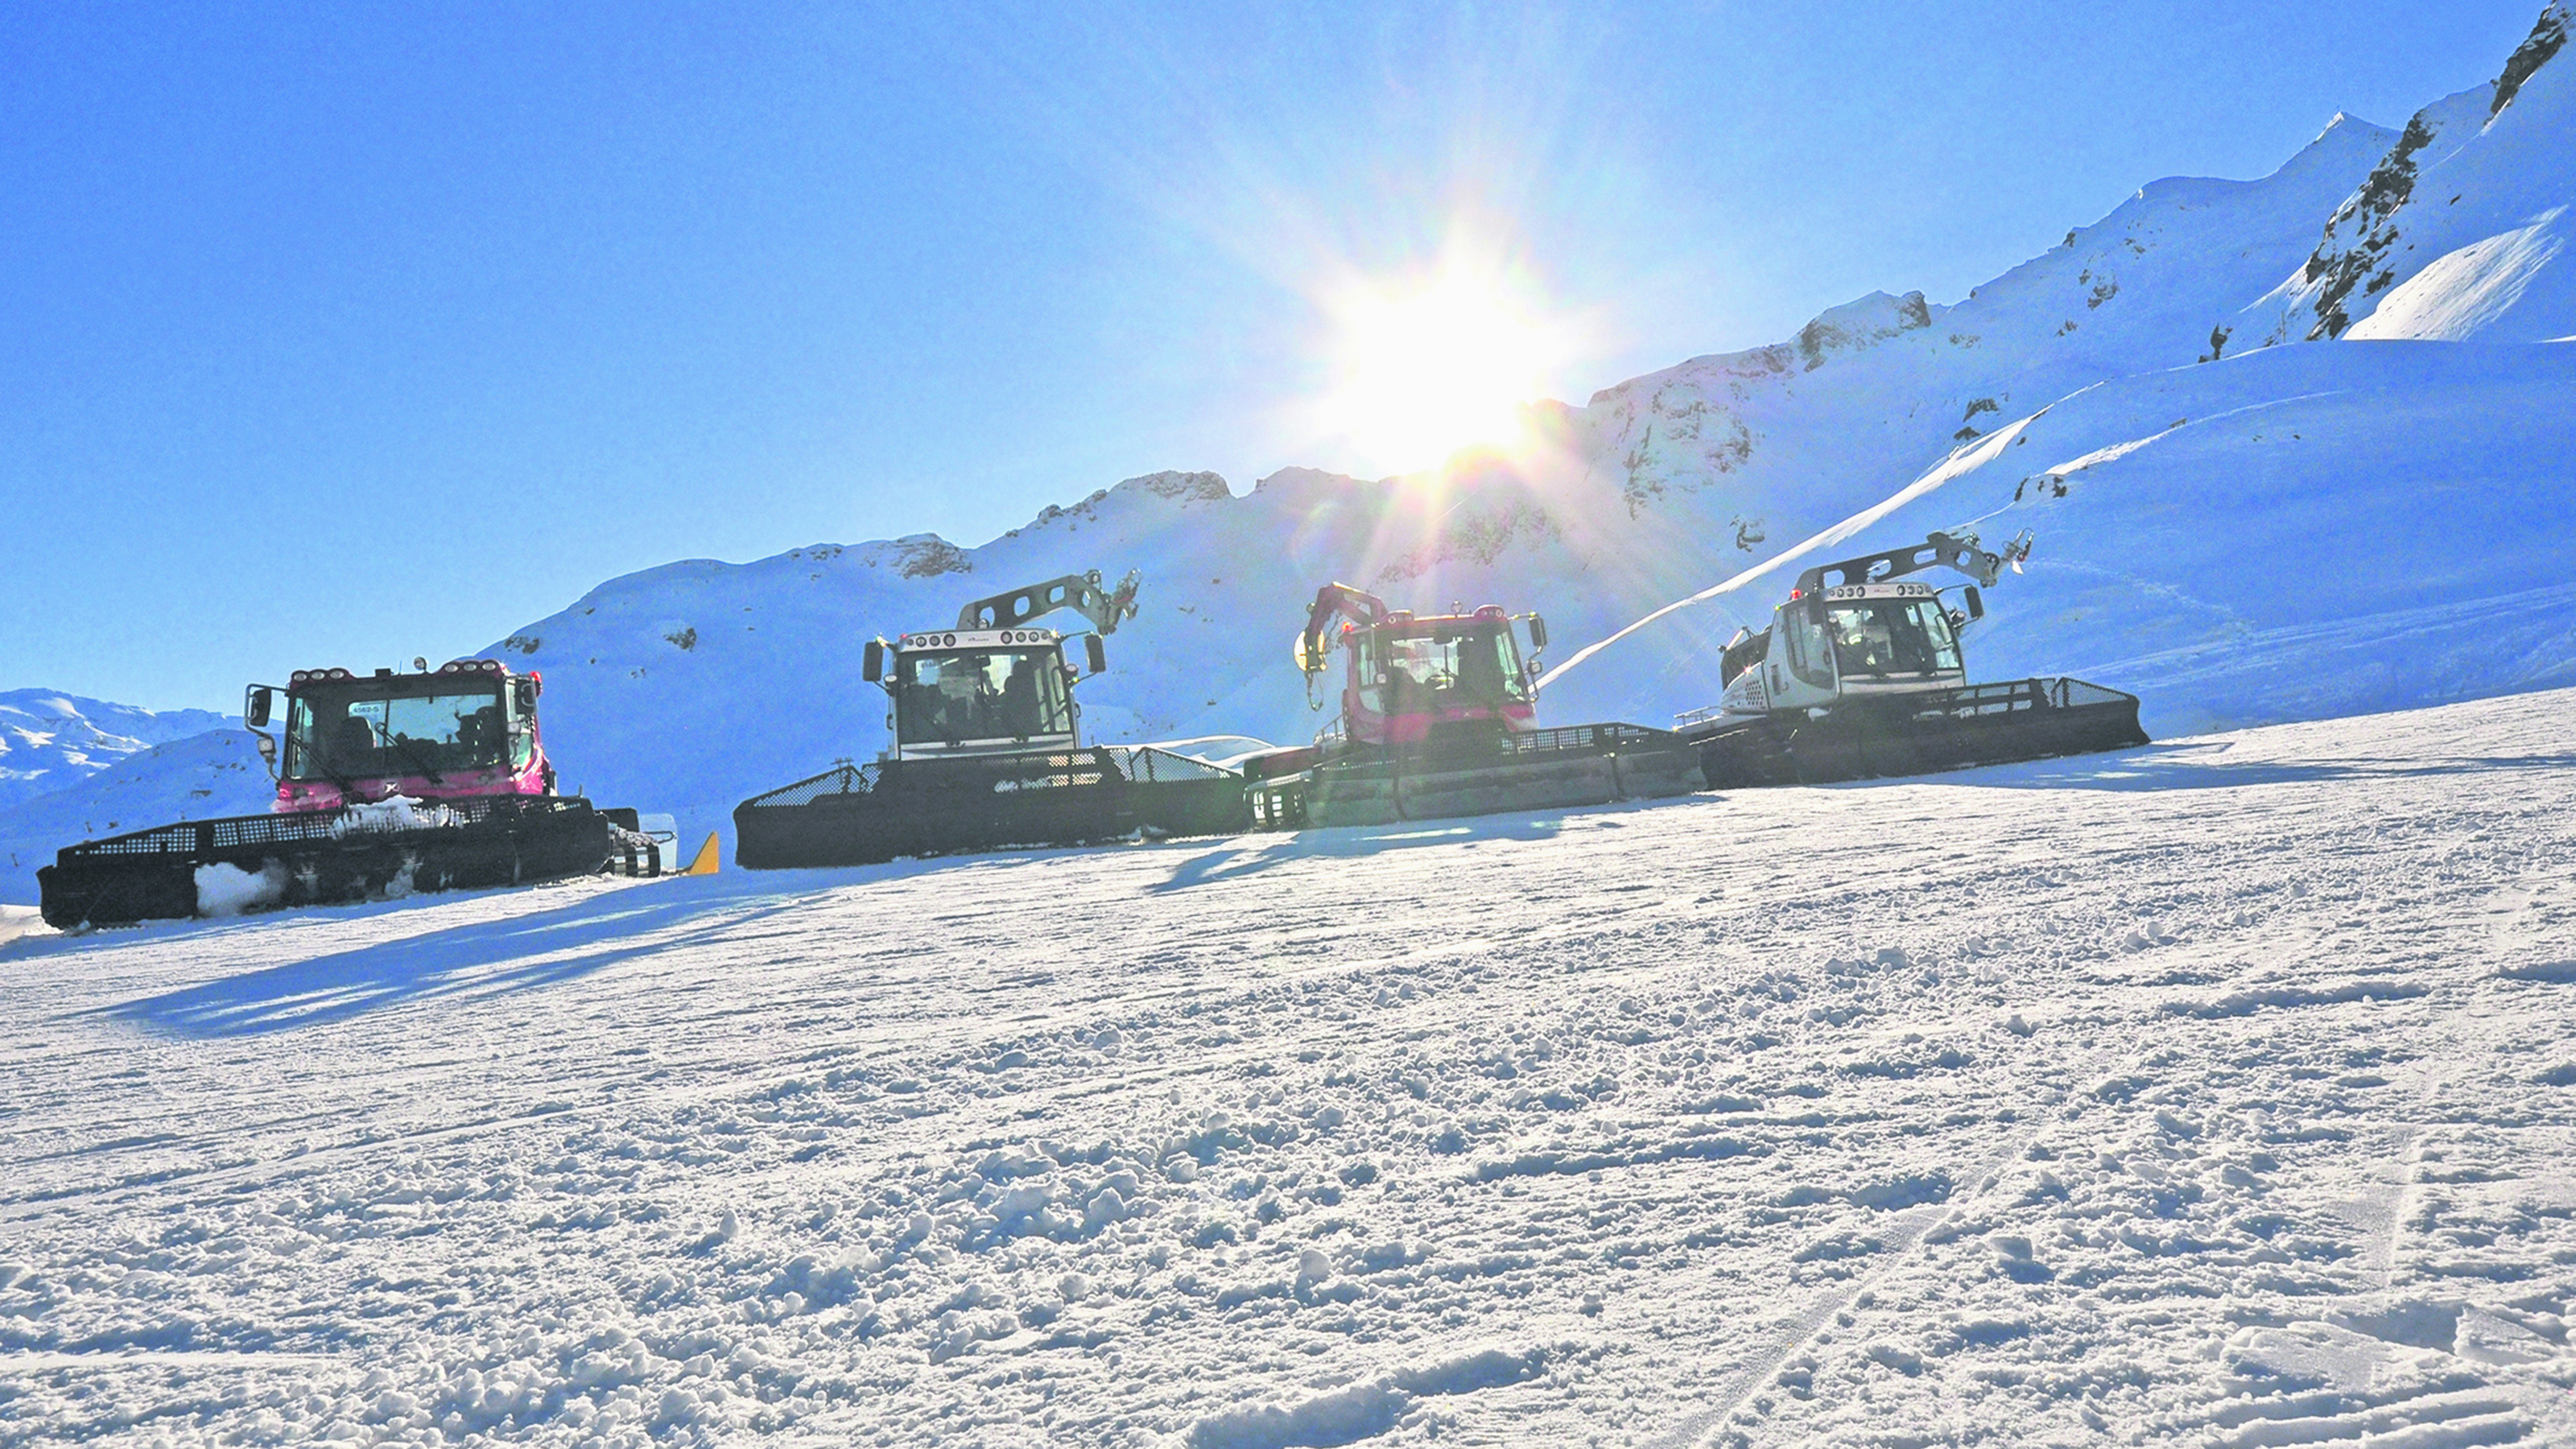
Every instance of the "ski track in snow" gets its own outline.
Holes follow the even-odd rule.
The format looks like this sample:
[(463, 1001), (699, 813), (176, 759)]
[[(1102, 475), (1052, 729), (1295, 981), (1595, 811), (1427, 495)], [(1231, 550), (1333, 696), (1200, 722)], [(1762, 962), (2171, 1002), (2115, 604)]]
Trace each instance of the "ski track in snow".
[(381, 1442), (1051, 1444), (2562, 1444), (2576, 1435), (2576, 1173), (2575, 692), (2559, 691), (1901, 783), (1755, 792), (1563, 814), (639, 883), (593, 883), (1, 943), (0, 1444)]

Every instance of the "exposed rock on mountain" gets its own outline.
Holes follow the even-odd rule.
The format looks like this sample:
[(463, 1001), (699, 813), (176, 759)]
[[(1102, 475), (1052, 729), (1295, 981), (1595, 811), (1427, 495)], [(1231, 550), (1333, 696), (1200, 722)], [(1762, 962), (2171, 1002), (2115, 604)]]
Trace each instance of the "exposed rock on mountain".
[(2252, 308), (2267, 342), (2340, 338), (2540, 341), (2576, 333), (2576, 277), (2561, 256), (2576, 222), (2576, 76), (2562, 56), (2572, 17), (2567, 0), (2555, 0), (2494, 82), (2454, 94), (2416, 114), (2359, 188), (2334, 211), (2317, 246), (2299, 271)]

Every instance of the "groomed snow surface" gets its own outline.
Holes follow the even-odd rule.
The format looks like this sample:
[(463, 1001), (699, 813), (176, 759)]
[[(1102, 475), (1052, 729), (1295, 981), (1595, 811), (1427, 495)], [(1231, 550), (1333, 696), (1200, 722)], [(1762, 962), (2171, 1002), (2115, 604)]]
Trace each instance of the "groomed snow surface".
[(1895, 784), (1772, 791), (1471, 822), (485, 894), (0, 945), (0, 1442), (843, 1443), (942, 1445), (2485, 1443), (2576, 1441), (2576, 1009), (2576, 692), (2559, 691)]

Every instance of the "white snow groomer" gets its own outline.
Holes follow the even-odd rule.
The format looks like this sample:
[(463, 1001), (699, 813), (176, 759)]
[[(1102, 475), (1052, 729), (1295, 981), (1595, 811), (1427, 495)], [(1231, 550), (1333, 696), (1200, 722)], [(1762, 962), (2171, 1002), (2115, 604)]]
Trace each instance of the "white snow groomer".
[[(39, 874), (43, 918), (60, 928), (288, 906), (344, 903), (450, 889), (500, 886), (608, 870), (641, 876), (661, 873), (661, 842), (641, 834), (633, 810), (598, 810), (586, 799), (558, 795), (536, 717), (542, 680), (485, 659), (360, 674), (341, 667), (297, 671), (285, 687), (253, 685), (245, 691), (245, 718), (279, 784), (272, 813), (173, 824), (66, 847)], [(286, 711), (282, 765), (276, 738), (265, 733), (282, 692)]]
[[(1676, 731), (1697, 745), (1708, 784), (1715, 788), (1889, 777), (2125, 748), (2150, 742), (2139, 724), (2137, 697), (2063, 676), (1969, 685), (1958, 635), (1984, 614), (1981, 592), (2030, 553), (2027, 533), (1995, 552), (1980, 548), (1976, 536), (1933, 532), (1924, 543), (1820, 565), (1804, 572), (1766, 631), (1741, 631), (1724, 651), (1722, 704), (1681, 715)], [(1960, 607), (1949, 606), (1927, 583), (1899, 581), (1936, 566), (1967, 575)]]
[[(1080, 638), (1089, 676), (1107, 669), (1104, 637), (1137, 612), (1138, 574), (1133, 571), (1111, 592), (1094, 570), (980, 599), (963, 607), (954, 626), (866, 644), (861, 676), (888, 694), (890, 744), (873, 763), (846, 765), (744, 801), (735, 811), (737, 864), (754, 869), (869, 864), (901, 857), (1014, 847), (1096, 843), (1139, 834), (1223, 834), (1246, 828), (1248, 813), (1240, 774), (1152, 746), (1084, 746), (1073, 688), (1084, 675), (1065, 661), (1064, 647)], [(1033, 623), (1065, 609), (1083, 616), (1093, 631), (1073, 637)]]
[(1263, 828), (1379, 824), (1534, 809), (1572, 807), (1696, 791), (1702, 780), (1693, 749), (1670, 732), (1620, 722), (1543, 729), (1537, 722), (1537, 653), (1547, 642), (1543, 618), (1521, 614), (1533, 652), (1525, 662), (1514, 636), (1515, 617), (1497, 604), (1438, 616), (1391, 609), (1376, 595), (1334, 582), (1321, 587), (1294, 647), (1312, 701), (1337, 648), (1345, 658), (1340, 712), (1312, 745), (1253, 757), (1245, 762), (1255, 823)]

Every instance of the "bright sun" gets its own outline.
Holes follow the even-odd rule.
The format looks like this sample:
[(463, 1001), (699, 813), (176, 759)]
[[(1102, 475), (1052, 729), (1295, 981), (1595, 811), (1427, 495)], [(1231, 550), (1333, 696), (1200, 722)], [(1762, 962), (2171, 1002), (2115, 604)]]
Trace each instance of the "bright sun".
[(1331, 430), (1348, 438), (1370, 466), (1398, 473), (1436, 465), (1462, 446), (1510, 441), (1519, 429), (1518, 406), (1540, 397), (1552, 347), (1546, 331), (1531, 321), (1501, 279), (1452, 268), (1404, 291), (1355, 285), (1330, 307), (1337, 325), (1336, 385), (1329, 404)]

